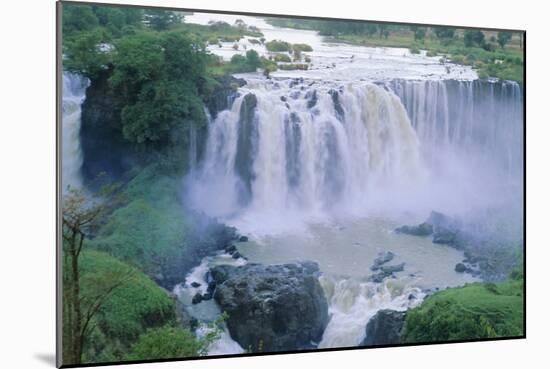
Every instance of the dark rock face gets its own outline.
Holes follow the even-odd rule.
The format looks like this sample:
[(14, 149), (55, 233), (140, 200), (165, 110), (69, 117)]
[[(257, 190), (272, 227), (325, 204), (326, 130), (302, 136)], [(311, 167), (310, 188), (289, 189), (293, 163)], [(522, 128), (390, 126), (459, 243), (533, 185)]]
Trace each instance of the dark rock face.
[(312, 91), (314, 92), (308, 91), (306, 94), (305, 98), (308, 100), (307, 105), (308, 109), (310, 109), (314, 107), (317, 103), (318, 98), (316, 89)]
[(247, 83), (245, 80), (236, 78), (230, 75), (226, 75), (216, 79), (219, 84), (205, 100), (205, 104), (212, 118), (215, 119), (218, 113), (222, 111), (230, 108), (233, 102), (238, 96), (238, 88), (243, 86)]
[(406, 225), (399, 227), (395, 230), (397, 233), (401, 233), (406, 234), (418, 236), (428, 236), (432, 234), (433, 233), (433, 229), (432, 225), (426, 222), (425, 222), (415, 226), (408, 226)]
[(120, 108), (116, 106), (115, 99), (109, 86), (109, 80), (112, 70), (106, 70), (96, 79), (92, 81), (86, 92), (86, 98), (82, 105), (80, 138), (83, 157), (82, 172), (83, 178), (87, 185), (93, 188), (105, 184), (97, 182), (100, 175), (107, 181), (116, 181), (124, 179), (124, 174), (139, 161), (138, 155), (131, 143), (125, 140), (121, 131)]
[(252, 184), (255, 177), (253, 171), (253, 159), (255, 155), (258, 137), (256, 112), (257, 102), (257, 97), (250, 93), (245, 96), (241, 106), (239, 124), (237, 144), (237, 151), (235, 159), (235, 171), (241, 180), (241, 188), (239, 188), (239, 200), (242, 205), (248, 204), (251, 200)]
[(239, 236), (235, 228), (227, 226), (201, 213), (190, 213), (193, 222), (192, 231), (186, 238), (187, 246), (181, 248), (181, 253), (161, 264), (161, 271), (158, 275), (154, 276), (154, 280), (160, 285), (168, 290), (172, 290), (175, 285), (182, 282), (190, 271), (199, 264), (203, 258), (231, 246), (233, 242), (237, 241)]
[(405, 312), (400, 312), (392, 310), (381, 310), (376, 313), (377, 314), (368, 321), (366, 328), (366, 338), (361, 342), (360, 346), (386, 345), (395, 344), (399, 344), (402, 330), (405, 322), (406, 314)]
[(255, 352), (261, 351), (267, 352), (302, 349), (310, 346), (310, 342), (319, 342), (328, 322), (328, 305), (318, 279), (318, 264), (311, 262), (301, 262), (303, 263), (265, 266), (258, 264), (249, 264), (238, 267), (224, 265), (215, 267), (209, 272), (216, 283), (214, 299), (229, 316), (227, 324), (231, 336), (243, 347)]
[(343, 122), (344, 120), (344, 111), (342, 105), (340, 101), (339, 92), (336, 90), (332, 89), (328, 91), (332, 99), (336, 115), (339, 121)]
[(248, 242), (248, 237), (246, 236), (240, 236), (239, 238), (239, 242)]

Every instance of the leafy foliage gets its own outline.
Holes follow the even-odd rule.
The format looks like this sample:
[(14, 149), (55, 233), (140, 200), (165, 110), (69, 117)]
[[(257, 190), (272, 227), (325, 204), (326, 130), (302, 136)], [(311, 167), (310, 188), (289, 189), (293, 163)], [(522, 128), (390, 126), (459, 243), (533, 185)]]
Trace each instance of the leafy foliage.
[(289, 43), (284, 41), (278, 40), (274, 40), (267, 42), (265, 45), (267, 50), (271, 52), (286, 52), (291, 50), (292, 45)]
[(202, 77), (205, 72), (206, 59), (201, 46), (194, 44), (187, 34), (178, 31), (159, 34), (150, 32), (142, 32), (119, 39), (115, 43), (116, 53), (113, 59), (114, 71), (110, 82), (122, 108), (122, 131), (126, 139), (139, 144), (160, 142), (165, 144), (183, 137), (177, 132), (186, 131), (192, 124), (201, 125), (205, 123), (205, 118), (200, 97), (200, 87), (203, 82)]
[(198, 356), (202, 348), (201, 343), (197, 341), (192, 333), (184, 329), (167, 326), (165, 327), (148, 330), (145, 334), (141, 335), (129, 354), (126, 358), (128, 360), (152, 360), (159, 359), (180, 358)]

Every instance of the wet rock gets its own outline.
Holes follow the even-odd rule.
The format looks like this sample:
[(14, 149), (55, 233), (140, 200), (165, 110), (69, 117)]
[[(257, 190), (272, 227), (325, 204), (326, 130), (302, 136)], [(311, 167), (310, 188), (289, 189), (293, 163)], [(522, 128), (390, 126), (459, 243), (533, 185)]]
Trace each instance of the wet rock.
[(314, 107), (317, 103), (318, 98), (317, 91), (315, 90), (311, 91), (308, 91), (306, 94), (305, 98), (308, 100), (307, 105), (308, 109), (310, 109)]
[(401, 332), (402, 332), (406, 317), (406, 312), (401, 312), (387, 309), (378, 311), (375, 316), (371, 318), (367, 324), (365, 333), (366, 333), (365, 339), (361, 342), (360, 346), (386, 345), (397, 344), (401, 342)]
[(232, 254), (237, 251), (237, 247), (235, 245), (231, 244), (229, 245), (228, 246), (224, 248), (224, 251), (230, 254)]
[(338, 119), (338, 120), (343, 121), (344, 117), (344, 111), (341, 103), (340, 100), (339, 92), (337, 90), (331, 89), (328, 92), (332, 99), (335, 112)]
[(199, 293), (198, 293), (194, 295), (192, 299), (192, 304), (197, 304), (203, 301), (203, 296)]
[(381, 265), (380, 269), (382, 272), (392, 274), (398, 272), (400, 272), (404, 270), (405, 262), (396, 265), (382, 266)]
[(237, 251), (236, 251), (232, 254), (232, 258), (234, 259), (238, 259), (242, 257), (242, 255)]
[(455, 267), (455, 271), (459, 273), (464, 273), (467, 269), (467, 267), (462, 263), (457, 263)]
[(230, 75), (226, 75), (216, 79), (217, 85), (209, 96), (206, 97), (205, 104), (211, 116), (215, 119), (218, 113), (229, 108), (238, 96), (238, 88), (244, 86), (247, 82), (243, 79), (236, 78)]
[(381, 252), (378, 257), (374, 260), (373, 266), (371, 268), (372, 271), (376, 271), (376, 270), (380, 269), (381, 265), (382, 265), (389, 262), (394, 259), (395, 255), (390, 251), (385, 251), (387, 252)]
[(192, 282), (191, 285), (191, 287), (196, 288), (200, 287), (201, 285), (200, 283), (196, 282)]
[(253, 353), (261, 350), (265, 352), (302, 349), (314, 342), (319, 342), (328, 322), (328, 305), (318, 279), (319, 267), (313, 261), (293, 264), (275, 265), (248, 264), (238, 267), (223, 265), (212, 268), (211, 273), (216, 285), (214, 299), (228, 315), (227, 325), (232, 338), (236, 340), (242, 347), (248, 347)]
[(246, 236), (240, 236), (239, 238), (239, 242), (248, 242), (249, 240), (250, 239)]
[(415, 226), (409, 226), (405, 225), (397, 228), (395, 230), (396, 233), (409, 234), (409, 235), (422, 236), (428, 236), (432, 234), (433, 232), (433, 227), (430, 223), (425, 222)]
[(400, 272), (404, 270), (404, 267), (405, 263), (401, 263), (401, 264), (389, 266), (380, 266), (379, 268), (379, 272), (370, 276), (367, 280), (370, 282), (378, 283), (382, 283), (384, 279), (389, 278), (395, 278), (394, 273)]

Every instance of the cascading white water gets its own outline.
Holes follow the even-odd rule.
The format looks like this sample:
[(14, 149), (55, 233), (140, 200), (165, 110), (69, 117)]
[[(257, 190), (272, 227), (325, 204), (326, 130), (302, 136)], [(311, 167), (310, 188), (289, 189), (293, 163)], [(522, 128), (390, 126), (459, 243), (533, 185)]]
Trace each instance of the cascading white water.
[(85, 98), (85, 91), (90, 81), (80, 76), (66, 72), (63, 73), (62, 98), (62, 134), (62, 187), (65, 192), (69, 186), (72, 188), (81, 188), (82, 182), (80, 171), (83, 161), (80, 143), (81, 106)]
[[(442, 288), (461, 285), (476, 279), (455, 272), (452, 267), (464, 257), (459, 251), (434, 245), (427, 239), (395, 234), (393, 230), (401, 218), (410, 223), (422, 221), (428, 212), (435, 209), (451, 214), (463, 214), (480, 209), (500, 208), (491, 216), (499, 230), (503, 224), (522, 224), (517, 218), (502, 224), (499, 217), (516, 218), (507, 213), (520, 214), (523, 159), (522, 94), (520, 86), (510, 82), (393, 80), (380, 83), (295, 80), (268, 80), (249, 77), (230, 109), (222, 112), (210, 124), (204, 159), (194, 172), (189, 192), (192, 203), (209, 214), (220, 217), (251, 236), (254, 241), (238, 246), (241, 252), (255, 262), (278, 263), (309, 259), (319, 262), (322, 273), (321, 282), (328, 300), (331, 318), (318, 347), (356, 346), (364, 338), (366, 322), (380, 309), (406, 310), (420, 303), (426, 294), (424, 288)], [(368, 282), (369, 267), (379, 251), (392, 250), (405, 265), (405, 271), (393, 279), (378, 283)], [(517, 239), (522, 230), (514, 230), (511, 239)], [(485, 216), (480, 211), (476, 221)]]
[(368, 322), (379, 310), (388, 309), (399, 311), (403, 311), (416, 306), (423, 300), (426, 294), (407, 279), (391, 280), (386, 280), (382, 283), (361, 282), (350, 278), (337, 280), (322, 275), (320, 281), (330, 306), (329, 311), (331, 318), (319, 346), (320, 348), (351, 347), (359, 345), (365, 337), (365, 327)]
[(508, 181), (520, 180), (523, 167), (523, 95), (521, 86), (515, 82), (508, 81), (500, 82), (443, 80), (435, 81), (417, 81), (395, 80), (388, 83), (402, 101), (422, 143), (423, 148), (428, 160), (435, 161), (444, 153), (451, 151), (477, 163), (493, 169), (492, 174)]
[(398, 97), (384, 87), (369, 83), (340, 85), (289, 80), (278, 82), (271, 82), (250, 80), (230, 109), (220, 113), (210, 126), (206, 155), (190, 197), (196, 206), (215, 216), (229, 217), (246, 208), (260, 222), (264, 216), (270, 217), (270, 224), (279, 224), (274, 218), (279, 214), (288, 220), (289, 213), (317, 215), (327, 212), (353, 212), (363, 208), (379, 189), (398, 186), (403, 189), (420, 184), (426, 175), (420, 158), (419, 142), (405, 110)]

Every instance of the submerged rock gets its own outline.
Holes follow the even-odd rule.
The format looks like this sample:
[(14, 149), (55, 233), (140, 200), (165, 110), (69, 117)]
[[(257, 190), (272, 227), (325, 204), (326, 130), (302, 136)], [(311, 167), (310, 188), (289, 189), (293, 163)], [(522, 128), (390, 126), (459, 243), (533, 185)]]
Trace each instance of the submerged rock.
[(248, 240), (249, 240), (247, 236), (240, 236), (239, 238), (239, 242), (248, 242)]
[(312, 262), (303, 262), (294, 264), (274, 265), (249, 264), (238, 267), (223, 265), (212, 268), (211, 275), (216, 284), (214, 299), (229, 316), (227, 325), (232, 338), (242, 346), (254, 352), (267, 352), (302, 349), (308, 347), (313, 342), (319, 342), (328, 322), (328, 305), (318, 279), (319, 268), (317, 264)]
[(366, 328), (366, 338), (361, 342), (360, 346), (386, 345), (397, 344), (401, 343), (401, 334), (405, 322), (406, 312), (401, 312), (387, 309), (378, 311), (368, 322)]

